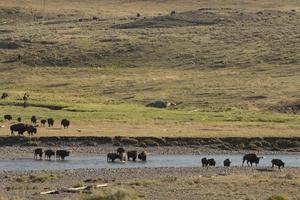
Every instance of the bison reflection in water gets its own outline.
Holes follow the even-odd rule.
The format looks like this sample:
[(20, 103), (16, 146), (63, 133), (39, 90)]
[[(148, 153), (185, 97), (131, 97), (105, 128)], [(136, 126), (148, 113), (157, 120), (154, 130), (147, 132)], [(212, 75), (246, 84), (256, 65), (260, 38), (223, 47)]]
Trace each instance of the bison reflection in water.
[(42, 159), (43, 153), (43, 152), (42, 148), (38, 148), (34, 150), (34, 159), (38, 159), (37, 158), (38, 155), (40, 159)]
[(285, 164), (282, 160), (278, 159), (273, 159), (271, 160), (272, 166), (273, 169), (275, 165), (276, 166), (280, 169), (281, 167), (284, 168)]
[(256, 165), (256, 167), (259, 163), (260, 159), (264, 158), (263, 157), (259, 157), (255, 154), (253, 153), (248, 154), (244, 155), (242, 165), (244, 165), (244, 162), (247, 161), (247, 165), (249, 166), (249, 162), (252, 167), (253, 163), (257, 164)]

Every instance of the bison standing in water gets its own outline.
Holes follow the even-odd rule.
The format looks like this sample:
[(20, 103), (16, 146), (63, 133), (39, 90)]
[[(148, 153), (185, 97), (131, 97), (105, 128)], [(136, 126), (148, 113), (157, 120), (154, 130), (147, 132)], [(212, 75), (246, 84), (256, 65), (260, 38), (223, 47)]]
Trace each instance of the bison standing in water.
[(276, 166), (280, 169), (281, 167), (284, 168), (285, 164), (282, 160), (278, 159), (273, 159), (271, 160), (272, 166), (273, 169), (275, 165)]
[(109, 161), (114, 162), (116, 159), (120, 159), (121, 161), (120, 155), (117, 153), (108, 153), (107, 156), (107, 162), (111, 162)]
[(148, 160), (147, 159), (147, 153), (144, 149), (144, 151), (138, 154), (138, 159), (144, 161)]
[(27, 132), (29, 136), (32, 136), (37, 133), (37, 128), (32, 125), (28, 125), (30, 126), (27, 126)]
[(138, 155), (137, 151), (128, 151), (127, 154), (128, 160), (132, 159), (132, 161), (136, 161), (136, 159)]
[(257, 167), (257, 165), (258, 165), (261, 158), (262, 158), (264, 157), (259, 157), (255, 154), (253, 153), (248, 154), (244, 155), (243, 160), (242, 166), (243, 164), (244, 166), (244, 162), (247, 161), (247, 165), (249, 166), (249, 162), (252, 167), (253, 163), (255, 163)]
[(54, 123), (54, 119), (52, 118), (48, 118), (47, 121), (49, 129), (51, 127), (53, 127)]
[(55, 152), (53, 150), (49, 149), (44, 152), (45, 154), (45, 159), (47, 160), (51, 160), (51, 157), (55, 155)]
[(232, 162), (228, 159), (225, 159), (223, 163), (224, 165), (224, 167), (230, 167), (231, 163)]
[(62, 160), (66, 159), (64, 158), (70, 155), (70, 152), (65, 150), (57, 150), (56, 153), (56, 159), (57, 157), (60, 161), (60, 159)]
[(209, 159), (208, 160), (205, 156), (205, 158), (202, 158), (201, 163), (202, 161), (202, 166), (204, 167), (211, 166), (215, 166), (216, 164), (216, 162), (213, 158)]
[(34, 159), (37, 159), (37, 156), (41, 157), (39, 158), (42, 159), (43, 153), (43, 152), (42, 148), (38, 148), (34, 150)]
[(20, 136), (24, 134), (23, 133), (27, 131), (28, 126), (27, 125), (22, 123), (17, 123), (19, 124), (14, 124), (10, 126), (11, 134), (12, 135), (14, 135), (14, 132), (18, 132), (19, 137)]
[(12, 120), (12, 116), (10, 115), (4, 115), (4, 120), (12, 121), (10, 120)]
[(63, 128), (68, 128), (70, 124), (70, 121), (66, 119), (63, 119), (61, 122), (61, 126), (65, 127)]

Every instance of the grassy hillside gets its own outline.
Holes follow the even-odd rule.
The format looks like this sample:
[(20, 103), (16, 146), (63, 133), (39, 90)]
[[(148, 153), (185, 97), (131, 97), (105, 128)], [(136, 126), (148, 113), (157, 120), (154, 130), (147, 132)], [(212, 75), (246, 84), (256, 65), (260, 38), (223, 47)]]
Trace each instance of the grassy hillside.
[[(113, 135), (200, 136), (299, 136), (300, 126), (300, 118), (298, 114), (300, 109), (300, 65), (300, 15), (297, 1), (249, 1), (243, 3), (231, 0), (219, 2), (209, 1), (93, 1), (56, 1), (46, 2), (45, 10), (40, 1), (31, 0), (0, 3), (0, 69), (1, 73), (0, 92), (9, 92), (10, 98), (0, 101), (0, 114), (12, 114), (15, 120), (19, 115), (28, 123), (31, 115), (36, 115), (40, 118), (54, 117), (57, 121), (65, 117), (71, 119), (72, 127), (68, 130), (40, 128), (39, 135)], [(181, 104), (175, 107), (161, 110), (143, 106), (154, 100), (170, 100)], [(30, 93), (29, 108), (22, 108), (22, 96), (26, 92)], [(7, 135), (9, 122), (0, 122), (7, 127), (0, 129), (0, 134)], [(169, 15), (172, 10), (176, 11), (175, 15)], [(136, 13), (140, 13), (141, 17), (136, 17)]]

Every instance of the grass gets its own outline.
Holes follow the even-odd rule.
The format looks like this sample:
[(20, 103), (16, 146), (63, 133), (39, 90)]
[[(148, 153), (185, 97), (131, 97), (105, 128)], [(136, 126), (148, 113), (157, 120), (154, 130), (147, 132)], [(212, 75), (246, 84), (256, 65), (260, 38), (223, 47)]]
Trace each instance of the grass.
[(140, 199), (134, 192), (130, 190), (120, 189), (114, 189), (116, 190), (112, 190), (103, 192), (94, 192), (94, 193), (90, 195), (86, 195), (79, 199), (84, 200), (136, 200)]
[[(76, 136), (83, 135), (104, 136), (165, 136), (216, 137), (239, 136), (245, 137), (282, 136), (286, 137), (299, 136), (300, 125), (300, 117), (289, 112), (285, 113), (277, 112), (281, 108), (299, 101), (299, 44), (299, 13), (290, 10), (300, 8), (296, 0), (290, 0), (283, 3), (277, 0), (251, 1), (244, 3), (228, 0), (220, 2), (208, 1), (163, 1), (158, 2), (142, 1), (96, 1), (90, 0), (84, 2), (52, 1), (47, 3), (46, 11), (41, 10), (40, 1), (32, 0), (21, 3), (14, 1), (0, 3), (1, 22), (6, 21), (5, 32), (0, 32), (0, 39), (22, 44), (24, 47), (16, 49), (1, 49), (0, 57), (3, 61), (0, 65), (1, 76), (0, 85), (0, 92), (8, 92), (10, 96), (7, 100), (0, 100), (0, 115), (12, 114), (15, 122), (17, 117), (21, 117), (27, 123), (32, 115), (36, 115), (39, 119), (51, 117), (55, 119), (55, 129), (39, 128), (38, 135), (43, 136), (61, 135)], [(171, 10), (175, 10), (182, 17), (194, 20), (192, 13), (200, 14), (197, 8), (215, 8), (209, 11), (217, 16), (221, 15), (225, 20), (225, 24), (187, 26), (180, 21), (176, 21), (176, 25), (169, 26), (171, 22), (168, 16)], [(177, 107), (163, 110), (148, 108), (143, 106), (153, 100), (168, 100), (180, 103)], [(59, 130), (60, 119), (67, 118), (72, 121), (69, 130)], [(156, 24), (158, 15), (168, 27), (150, 28), (146, 26), (148, 22)], [(125, 24), (141, 24), (141, 28), (116, 29), (112, 25)], [(30, 93), (29, 108), (22, 108), (22, 95), (26, 92)], [(9, 135), (9, 122), (0, 121), (6, 128), (0, 128), (0, 135)], [(141, 19), (134, 19), (137, 12), (143, 14)], [(18, 54), (22, 55), (22, 61), (15, 60)], [(99, 17), (100, 21), (91, 20), (93, 16)], [(228, 7), (234, 10), (224, 10), (220, 8)], [(262, 16), (257, 15), (257, 11), (262, 11)], [(79, 23), (80, 18), (86, 19)]]

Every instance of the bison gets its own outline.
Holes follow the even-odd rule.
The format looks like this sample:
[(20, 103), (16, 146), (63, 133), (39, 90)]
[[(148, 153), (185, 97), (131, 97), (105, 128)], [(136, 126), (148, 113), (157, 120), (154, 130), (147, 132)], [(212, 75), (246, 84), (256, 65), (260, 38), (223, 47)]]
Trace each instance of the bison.
[(137, 151), (133, 150), (135, 151), (128, 151), (127, 154), (128, 160), (132, 159), (132, 161), (136, 161), (136, 159), (138, 155)]
[(231, 163), (232, 162), (228, 159), (225, 159), (223, 163), (224, 165), (224, 167), (230, 167)]
[(64, 160), (65, 158), (66, 157), (70, 155), (70, 152), (66, 150), (57, 150), (56, 153), (56, 158), (58, 158), (60, 160)]
[(37, 120), (36, 116), (34, 114), (31, 118), (31, 122), (34, 124), (36, 124)]
[(27, 126), (27, 132), (29, 136), (32, 136), (37, 133), (37, 128), (32, 125), (28, 125), (30, 126)]
[(70, 121), (66, 119), (63, 119), (61, 122), (61, 126), (65, 127), (63, 128), (68, 128), (70, 124)]
[(212, 158), (211, 159), (203, 158), (202, 157), (201, 163), (202, 161), (202, 165), (203, 167), (208, 166), (215, 166), (216, 165), (216, 161)]
[(17, 119), (18, 122), (21, 122), (22, 120), (21, 116), (20, 118), (19, 116)]
[(41, 125), (41, 126), (45, 127), (45, 125), (47, 121), (44, 119), (43, 119), (40, 121)]
[(46, 161), (47, 160), (51, 160), (51, 157), (55, 155), (55, 152), (53, 150), (49, 149), (44, 152), (45, 156)]
[(144, 161), (148, 160), (147, 159), (147, 153), (145, 150), (143, 151), (142, 152), (138, 154), (138, 159)]
[(123, 147), (119, 147), (117, 150), (117, 153), (121, 155), (121, 154), (125, 152), (125, 149)]
[(53, 127), (54, 123), (54, 119), (52, 118), (48, 118), (47, 121), (49, 129), (51, 127)]
[(253, 153), (248, 154), (244, 155), (243, 160), (242, 166), (243, 164), (244, 166), (244, 162), (247, 161), (247, 165), (249, 166), (249, 162), (252, 167), (253, 163), (255, 163), (257, 167), (257, 165), (258, 165), (261, 158), (262, 158), (264, 157), (259, 157), (255, 154)]
[(42, 159), (43, 153), (43, 152), (42, 148), (38, 148), (34, 150), (34, 159), (38, 159), (37, 158), (38, 155), (40, 159)]
[(107, 162), (113, 162), (117, 159), (120, 159), (121, 161), (120, 155), (117, 153), (108, 153), (107, 156)]
[(1, 98), (1, 99), (5, 99), (9, 97), (8, 93), (4, 92), (3, 91)]
[(8, 115), (4, 115), (4, 120), (12, 121), (10, 120), (12, 120), (12, 116), (7, 114)]
[(28, 125), (21, 123), (17, 123), (19, 124), (14, 124), (10, 126), (11, 134), (12, 135), (14, 135), (14, 132), (18, 132), (19, 136), (22, 135), (23, 135), (23, 133), (27, 131), (27, 129)]
[(285, 164), (281, 159), (273, 159), (271, 160), (272, 166), (273, 169), (275, 165), (276, 166), (280, 169), (281, 167), (284, 168)]

